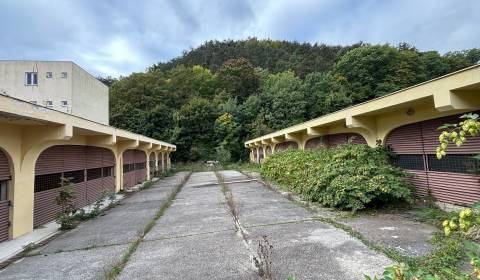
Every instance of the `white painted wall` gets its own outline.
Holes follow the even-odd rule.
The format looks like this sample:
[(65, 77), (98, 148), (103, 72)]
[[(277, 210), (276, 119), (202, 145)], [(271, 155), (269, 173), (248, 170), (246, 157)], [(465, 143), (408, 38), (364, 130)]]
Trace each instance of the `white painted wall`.
[[(104, 124), (108, 124), (108, 88), (102, 83), (72, 62), (66, 61), (0, 61), (0, 93), (31, 102), (35, 102), (39, 105), (46, 106), (46, 101), (52, 101), (53, 105), (51, 108), (60, 111), (68, 113)], [(38, 72), (38, 85), (26, 85), (25, 80), (25, 72)], [(62, 72), (66, 72), (68, 77), (64, 78), (61, 77)], [(52, 72), (52, 78), (47, 78), (47, 72)], [(67, 101), (67, 106), (62, 106), (62, 101)]]
[(72, 114), (81, 117), (105, 124), (109, 124), (109, 96), (108, 87), (84, 70), (75, 64), (73, 64), (72, 97), (73, 95), (72, 108)]

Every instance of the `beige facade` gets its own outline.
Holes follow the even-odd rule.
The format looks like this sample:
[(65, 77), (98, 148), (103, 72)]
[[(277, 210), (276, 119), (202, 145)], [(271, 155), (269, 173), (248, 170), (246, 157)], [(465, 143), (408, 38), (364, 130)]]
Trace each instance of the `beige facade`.
[(7, 95), (42, 106), (98, 122), (104, 124), (108, 124), (109, 117), (108, 106), (109, 99), (108, 92), (108, 87), (74, 63), (67, 61), (0, 61), (0, 94)]
[(390, 131), (401, 126), (432, 119), (480, 109), (480, 65), (476, 65), (415, 86), (398, 91), (321, 117), (268, 134), (245, 142), (245, 147), (251, 150), (250, 157), (252, 162), (259, 162), (258, 149), (269, 147), (275, 152), (275, 147), (280, 143), (291, 141), (295, 142), (300, 149), (304, 149), (308, 140), (321, 136), (343, 133), (357, 133), (364, 137), (369, 146), (374, 147), (378, 141), (383, 142)]
[[(159, 168), (156, 160), (156, 166), (160, 169), (169, 167), (169, 153), (176, 151), (176, 146), (165, 142), (160, 141), (71, 115), (0, 94), (0, 150), (8, 157), (10, 164), (11, 178), (8, 182), (8, 197), (11, 202), (10, 219), (11, 224), (10, 231), (10, 238), (14, 238), (29, 232), (33, 229), (34, 195), (35, 165), (41, 153), (50, 147), (57, 145), (82, 145), (106, 148), (113, 153), (115, 160), (115, 183), (116, 191), (120, 191), (123, 186), (123, 164), (122, 153), (128, 149), (137, 149), (145, 152), (148, 161), (150, 156), (154, 151), (155, 158), (164, 157), (168, 158), (168, 166)], [(147, 177), (150, 173), (149, 167), (147, 163)]]

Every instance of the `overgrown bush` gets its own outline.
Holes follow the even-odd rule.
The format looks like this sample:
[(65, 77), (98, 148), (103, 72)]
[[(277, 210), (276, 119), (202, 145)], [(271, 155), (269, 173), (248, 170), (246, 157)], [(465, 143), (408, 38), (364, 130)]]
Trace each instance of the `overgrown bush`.
[(382, 204), (394, 201), (404, 201), (411, 202), (411, 186), (405, 179), (406, 173), (388, 163), (388, 151), (382, 147), (372, 148), (366, 145), (357, 145), (349, 143), (332, 148), (322, 148), (307, 151), (293, 150), (277, 153), (269, 157), (262, 166), (261, 170), (264, 177), (312, 201), (318, 202), (325, 206), (351, 210), (354, 212), (367, 206), (375, 204)]

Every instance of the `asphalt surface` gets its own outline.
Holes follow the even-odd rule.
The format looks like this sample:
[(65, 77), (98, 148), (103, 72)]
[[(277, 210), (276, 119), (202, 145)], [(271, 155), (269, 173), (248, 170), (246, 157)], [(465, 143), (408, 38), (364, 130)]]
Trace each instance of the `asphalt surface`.
[[(275, 279), (286, 279), (289, 275), (298, 279), (364, 279), (363, 275), (378, 273), (392, 262), (381, 254), (372, 250), (340, 229), (313, 219), (314, 214), (295, 204), (257, 182), (236, 171), (222, 171), (221, 176), (232, 193), (234, 203), (238, 213), (238, 226), (230, 211), (218, 180), (213, 172), (199, 172), (192, 174), (176, 198), (144, 238), (119, 275), (117, 279), (260, 279), (251, 259), (257, 255), (259, 242), (266, 236), (272, 247), (272, 268)], [(187, 174), (181, 173), (156, 183), (152, 188), (137, 193), (125, 199), (122, 204), (106, 212), (104, 216), (82, 223), (79, 227), (60, 236), (47, 245), (0, 272), (0, 279), (105, 279), (106, 274), (119, 259), (160, 209), (175, 186)]]

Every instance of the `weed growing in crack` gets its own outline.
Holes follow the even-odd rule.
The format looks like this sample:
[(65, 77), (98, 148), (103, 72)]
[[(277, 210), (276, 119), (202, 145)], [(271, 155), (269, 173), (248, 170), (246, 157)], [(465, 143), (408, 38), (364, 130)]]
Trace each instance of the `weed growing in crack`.
[(218, 180), (221, 187), (221, 189), (224, 195), (230, 212), (234, 218), (236, 223), (240, 222), (239, 221), (239, 213), (237, 205), (234, 200), (233, 195), (229, 188), (228, 187), (225, 183), (224, 177), (221, 173), (215, 172), (215, 174)]
[(271, 245), (269, 241), (267, 236), (265, 235), (261, 241), (259, 241), (258, 249), (257, 253), (257, 257), (254, 257), (254, 261), (257, 268), (258, 268), (258, 272), (261, 279), (268, 280), (273, 280), (274, 278), (272, 267), (273, 245)]

